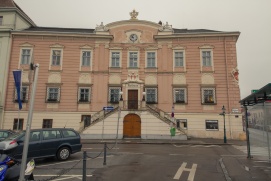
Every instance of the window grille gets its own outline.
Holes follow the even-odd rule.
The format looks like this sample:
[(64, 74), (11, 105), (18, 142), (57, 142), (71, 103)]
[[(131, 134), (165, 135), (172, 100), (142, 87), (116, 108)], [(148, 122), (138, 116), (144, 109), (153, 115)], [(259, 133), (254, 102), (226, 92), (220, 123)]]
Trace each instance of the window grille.
[(146, 103), (157, 103), (157, 88), (146, 88), (145, 93), (146, 91)]
[(60, 87), (47, 87), (47, 101), (50, 102), (59, 102), (60, 100)]
[(90, 102), (90, 88), (88, 88), (80, 87), (78, 90), (78, 101), (81, 102)]
[(218, 130), (218, 120), (206, 120), (206, 130)]
[(202, 88), (202, 103), (216, 103), (215, 94), (215, 88)]
[(173, 91), (174, 99), (174, 103), (185, 103), (187, 102), (186, 89), (187, 88), (174, 88)]
[(120, 94), (121, 88), (119, 87), (109, 87), (109, 102), (112, 103), (118, 103), (120, 99)]
[[(20, 98), (22, 102), (27, 102), (28, 100), (29, 86), (23, 86), (22, 85), (21, 90)], [(15, 92), (14, 101), (18, 102), (16, 101), (18, 101), (18, 96), (16, 88), (15, 87)]]
[(43, 119), (42, 129), (43, 128), (52, 128), (53, 120), (54, 119)]

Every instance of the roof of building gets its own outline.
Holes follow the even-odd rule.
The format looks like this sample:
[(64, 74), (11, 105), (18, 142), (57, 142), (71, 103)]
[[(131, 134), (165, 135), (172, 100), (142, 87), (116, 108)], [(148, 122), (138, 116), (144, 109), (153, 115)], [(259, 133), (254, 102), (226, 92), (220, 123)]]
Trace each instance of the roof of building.
[(210, 33), (223, 32), (221, 31), (212, 30), (202, 29), (177, 29), (173, 28), (174, 33)]
[(53, 32), (70, 33), (94, 33), (94, 30), (96, 29), (91, 29), (75, 28), (66, 28), (50, 27), (31, 27), (22, 31), (40, 32)]
[(29, 22), (32, 26), (36, 26), (36, 25), (33, 21), (19, 6), (12, 0), (0, 0), (0, 10), (1, 8), (4, 9), (11, 9), (11, 8), (15, 9)]
[(271, 98), (271, 83), (268, 83), (268, 84), (261, 88), (257, 91), (256, 92), (251, 94), (245, 98), (239, 101), (240, 104), (243, 105), (252, 105), (269, 100), (270, 102)]

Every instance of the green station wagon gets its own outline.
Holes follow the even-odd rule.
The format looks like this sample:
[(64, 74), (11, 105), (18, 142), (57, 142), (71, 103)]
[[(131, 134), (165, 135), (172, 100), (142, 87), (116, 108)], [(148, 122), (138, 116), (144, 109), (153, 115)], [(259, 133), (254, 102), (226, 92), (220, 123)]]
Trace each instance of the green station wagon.
[[(28, 157), (36, 158), (55, 157), (59, 160), (65, 160), (69, 158), (72, 153), (80, 152), (82, 147), (81, 140), (79, 133), (73, 129), (67, 128), (46, 128), (44, 129), (35, 129), (31, 130), (28, 151)], [(24, 142), (25, 136), (25, 131), (12, 135), (1, 142), (0, 143), (0, 150), (4, 153), (9, 154), (16, 158), (21, 158), (22, 156)]]

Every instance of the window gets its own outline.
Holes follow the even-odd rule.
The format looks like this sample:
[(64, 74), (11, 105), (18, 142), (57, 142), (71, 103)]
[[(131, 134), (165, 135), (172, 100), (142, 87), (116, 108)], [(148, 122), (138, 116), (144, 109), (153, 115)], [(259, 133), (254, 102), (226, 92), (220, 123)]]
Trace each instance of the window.
[(81, 121), (84, 122), (84, 128), (90, 126), (91, 122), (91, 115), (82, 115), (81, 117)]
[[(28, 100), (28, 98), (29, 86), (22, 86), (21, 88), (21, 92), (20, 96), (21, 102), (27, 102)], [(18, 96), (16, 88), (15, 89), (15, 97), (14, 101), (17, 102), (18, 102)]]
[(47, 87), (47, 101), (50, 102), (59, 102), (60, 98), (60, 87)]
[(40, 141), (40, 131), (33, 131), (35, 132), (31, 132), (30, 137), (30, 142), (39, 141)]
[(202, 66), (212, 66), (212, 62), (211, 51), (202, 51)]
[(146, 94), (146, 103), (150, 103), (148, 104), (153, 103), (157, 103), (157, 88), (146, 88), (146, 92), (145, 90)]
[(203, 105), (205, 103), (209, 104), (207, 103), (212, 103), (212, 104), (216, 103), (215, 96), (215, 88), (202, 88), (202, 101)]
[(133, 68), (138, 67), (138, 53), (136, 52), (129, 52), (129, 67)]
[(155, 52), (147, 52), (147, 67), (149, 68), (156, 67), (156, 56)]
[(175, 67), (183, 67), (184, 65), (184, 57), (183, 52), (179, 51), (175, 51), (177, 52), (174, 52)]
[(60, 64), (61, 58), (61, 50), (52, 50), (52, 65), (57, 66), (61, 65)]
[(21, 64), (30, 64), (31, 53), (31, 49), (22, 49), (21, 52)]
[(78, 135), (76, 133), (70, 130), (62, 130), (63, 136), (66, 137), (75, 137)]
[(186, 88), (174, 88), (173, 91), (174, 99), (174, 103), (184, 103), (188, 102), (186, 100)]
[(3, 16), (0, 16), (0, 25), (3, 25)]
[(42, 129), (43, 128), (52, 128), (53, 120), (54, 119), (43, 119)]
[(187, 120), (185, 119), (177, 119), (176, 118), (177, 128), (186, 129), (187, 129)]
[(91, 52), (89, 51), (82, 51), (82, 66), (90, 66), (91, 60)]
[(24, 119), (22, 119), (14, 118), (13, 126), (13, 130), (23, 130), (23, 125)]
[(46, 140), (54, 139), (62, 137), (61, 136), (60, 131), (56, 130), (47, 130), (45, 131), (44, 129), (43, 134), (43, 139)]
[(218, 130), (218, 120), (206, 120), (206, 130)]
[(90, 102), (90, 88), (88, 88), (80, 87), (78, 91), (79, 91), (78, 96), (78, 101), (81, 102)]
[(111, 67), (120, 67), (120, 52), (111, 52)]
[(110, 87), (109, 90), (109, 102), (112, 103), (118, 103), (120, 99), (120, 93), (119, 95), (121, 88), (119, 87)]

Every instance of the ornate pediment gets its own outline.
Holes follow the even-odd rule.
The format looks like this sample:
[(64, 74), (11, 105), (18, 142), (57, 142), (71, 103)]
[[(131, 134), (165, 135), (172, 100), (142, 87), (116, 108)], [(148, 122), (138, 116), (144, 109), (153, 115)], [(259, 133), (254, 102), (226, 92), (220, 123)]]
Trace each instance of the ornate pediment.
[(27, 42), (26, 42), (22, 44), (20, 44), (20, 47), (32, 47), (36, 46)]
[(206, 44), (201, 46), (197, 47), (200, 49), (214, 49), (215, 47), (211, 45)]
[(51, 47), (49, 48), (58, 48), (63, 49), (64, 47), (65, 46), (57, 43), (49, 46)]
[(86, 44), (87, 45), (81, 46), (80, 45), (80, 49), (94, 49), (94, 47)]

